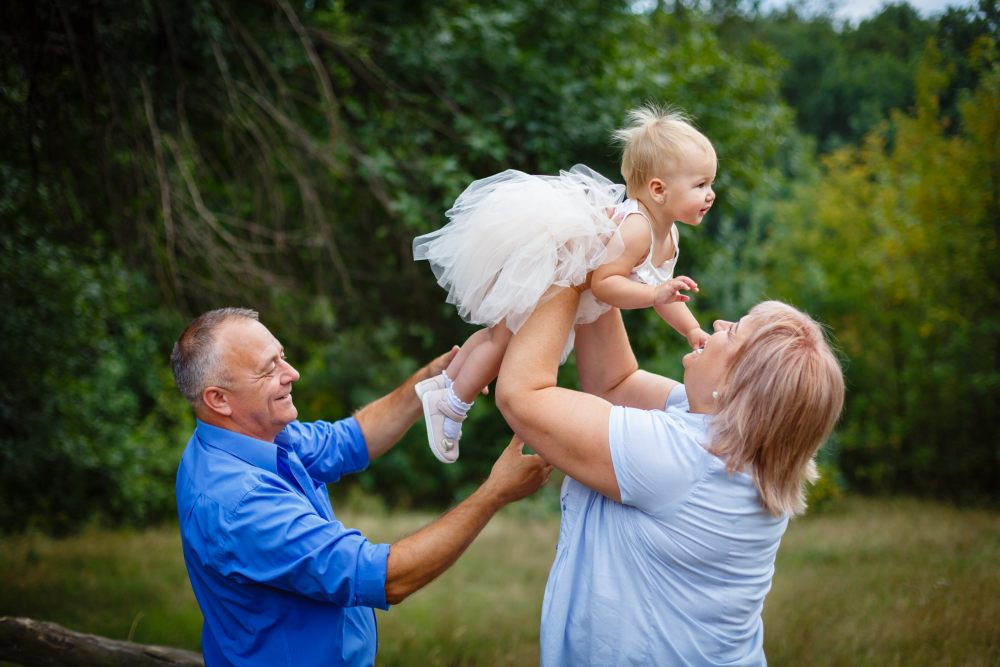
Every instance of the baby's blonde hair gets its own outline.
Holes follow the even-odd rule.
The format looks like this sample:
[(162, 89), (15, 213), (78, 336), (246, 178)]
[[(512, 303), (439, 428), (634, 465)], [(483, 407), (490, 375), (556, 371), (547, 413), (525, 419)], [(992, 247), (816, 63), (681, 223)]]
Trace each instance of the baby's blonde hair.
[(842, 370), (824, 335), (822, 327), (807, 315), (784, 303), (769, 300), (755, 306), (743, 320), (757, 325), (735, 356), (716, 399), (717, 411), (712, 421), (710, 452), (724, 460), (729, 473), (742, 470), (749, 473), (756, 484), (763, 507), (775, 516), (802, 514), (807, 509), (803, 483), (815, 481), (818, 476), (813, 457), (835, 426), (843, 405), (845, 388)]
[(623, 147), (621, 174), (625, 179), (627, 196), (635, 199), (652, 178), (664, 175), (679, 164), (685, 156), (685, 150), (693, 144), (703, 150), (711, 159), (716, 159), (715, 151), (710, 141), (692, 125), (690, 117), (681, 110), (668, 106), (664, 107), (648, 103), (627, 113), (625, 126), (613, 133), (613, 139)]

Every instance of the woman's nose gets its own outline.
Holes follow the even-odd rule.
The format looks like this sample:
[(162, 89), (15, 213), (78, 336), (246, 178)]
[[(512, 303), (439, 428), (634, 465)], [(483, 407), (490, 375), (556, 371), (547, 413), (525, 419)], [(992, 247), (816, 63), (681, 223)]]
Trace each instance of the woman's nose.
[(718, 332), (726, 330), (731, 327), (732, 323), (727, 321), (721, 320), (716, 320), (713, 325), (714, 331)]

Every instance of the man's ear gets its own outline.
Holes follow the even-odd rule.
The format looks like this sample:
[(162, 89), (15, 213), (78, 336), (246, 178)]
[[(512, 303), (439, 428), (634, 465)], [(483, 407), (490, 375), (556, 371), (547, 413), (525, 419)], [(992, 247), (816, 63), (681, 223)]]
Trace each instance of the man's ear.
[(233, 411), (231, 405), (229, 404), (226, 390), (213, 386), (209, 386), (203, 391), (202, 398), (204, 405), (209, 409), (223, 416), (231, 416)]

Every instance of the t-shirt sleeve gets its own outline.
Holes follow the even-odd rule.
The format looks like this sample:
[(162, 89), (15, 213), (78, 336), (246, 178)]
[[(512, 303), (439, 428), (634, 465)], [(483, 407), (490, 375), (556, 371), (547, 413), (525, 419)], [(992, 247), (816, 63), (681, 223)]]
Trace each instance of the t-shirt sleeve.
[(311, 477), (326, 484), (336, 482), (343, 475), (363, 470), (369, 465), (369, 456), (364, 436), (357, 421), (353, 416), (336, 422), (317, 421), (309, 423), (293, 422), (289, 424), (279, 437), (285, 438), (285, 442), (292, 446)]
[(692, 492), (702, 478), (709, 464), (709, 456), (686, 429), (679, 416), (657, 410), (649, 411), (630, 408), (614, 407), (611, 412), (609, 431), (611, 454), (623, 504), (632, 506), (654, 515), (662, 515), (670, 512)]
[(668, 408), (681, 405), (687, 401), (685, 385), (681, 384), (677, 384), (671, 391), (664, 406), (665, 411)]

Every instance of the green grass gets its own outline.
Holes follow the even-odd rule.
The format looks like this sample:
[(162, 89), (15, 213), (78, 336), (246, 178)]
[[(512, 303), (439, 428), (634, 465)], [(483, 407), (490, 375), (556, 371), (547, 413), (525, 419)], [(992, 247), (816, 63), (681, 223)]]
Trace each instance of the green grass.
[[(937, 665), (1000, 666), (1000, 514), (956, 509), (928, 502), (848, 499), (834, 504), (825, 513), (792, 522), (779, 552), (773, 589), (765, 604), (765, 645), (770, 665)], [(144, 531), (88, 529), (63, 541), (39, 536), (0, 539), (0, 614), (51, 620), (77, 630), (124, 640), (139, 612), (134, 641), (199, 649), (201, 617), (188, 584), (175, 525)], [(538, 662), (538, 626), (543, 590), (558, 533), (557, 520), (541, 518), (538, 509), (513, 507), (494, 520), (455, 567), (430, 586), (387, 613), (378, 612), (380, 635), (378, 665), (526, 665)], [(378, 541), (393, 541), (434, 519), (430, 514), (380, 512), (378, 505), (353, 503), (337, 515)]]

